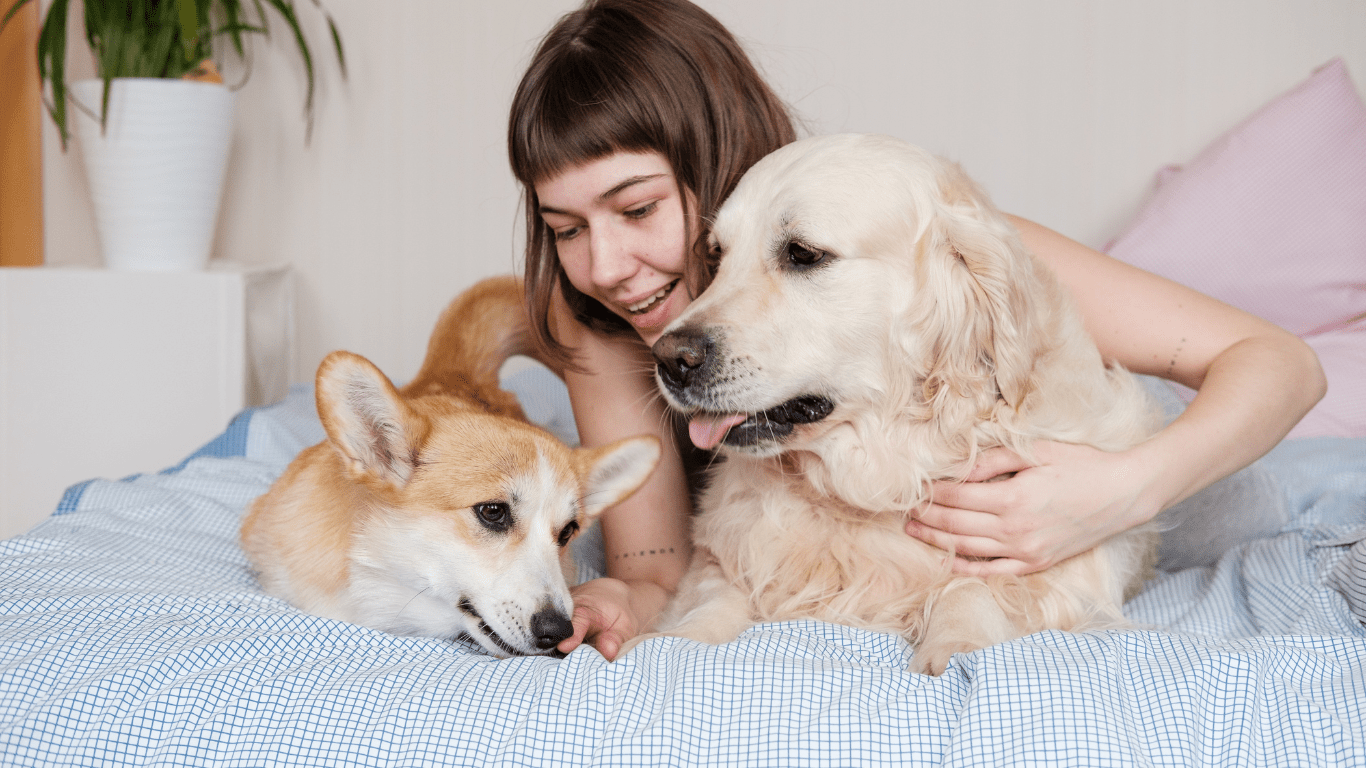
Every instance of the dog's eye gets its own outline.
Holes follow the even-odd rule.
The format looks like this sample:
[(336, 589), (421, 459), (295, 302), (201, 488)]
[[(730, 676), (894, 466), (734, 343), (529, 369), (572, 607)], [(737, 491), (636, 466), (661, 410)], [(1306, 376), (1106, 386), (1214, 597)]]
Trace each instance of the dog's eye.
[(799, 268), (807, 268), (816, 266), (825, 261), (828, 255), (825, 251), (810, 249), (795, 241), (787, 244), (787, 258), (790, 264)]
[(472, 509), (481, 524), (492, 531), (499, 532), (505, 531), (512, 526), (512, 516), (509, 504), (499, 501), (490, 501), (473, 505)]
[(571, 521), (563, 527), (559, 533), (557, 538), (558, 546), (563, 547), (568, 544), (580, 527), (576, 521)]

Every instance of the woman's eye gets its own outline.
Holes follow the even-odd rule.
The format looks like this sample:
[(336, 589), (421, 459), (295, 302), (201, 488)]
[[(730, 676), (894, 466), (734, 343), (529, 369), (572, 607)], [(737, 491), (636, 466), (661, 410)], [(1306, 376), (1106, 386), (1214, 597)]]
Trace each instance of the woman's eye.
[(641, 219), (646, 217), (656, 210), (658, 203), (659, 202), (655, 201), (642, 206), (624, 211), (625, 216), (632, 219)]
[(481, 524), (490, 530), (500, 532), (508, 530), (512, 524), (512, 517), (510, 505), (505, 502), (497, 501), (490, 501), (472, 505), (472, 510)]
[(568, 544), (580, 527), (576, 521), (571, 521), (563, 527), (559, 533), (557, 539), (558, 546), (563, 547)]
[(790, 242), (787, 246), (787, 260), (796, 267), (812, 267), (818, 265), (824, 261), (828, 255), (827, 252), (808, 248), (797, 242)]
[(581, 227), (573, 227), (571, 228), (563, 229), (554, 231), (554, 239), (558, 242), (566, 241), (574, 238), (580, 233)]

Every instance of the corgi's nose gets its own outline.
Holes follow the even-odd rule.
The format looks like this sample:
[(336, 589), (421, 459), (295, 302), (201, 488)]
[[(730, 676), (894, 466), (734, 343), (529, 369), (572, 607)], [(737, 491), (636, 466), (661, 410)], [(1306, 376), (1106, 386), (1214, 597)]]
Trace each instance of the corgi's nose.
[(530, 628), (537, 648), (541, 650), (551, 650), (561, 642), (573, 634), (573, 627), (570, 619), (558, 610), (552, 607), (548, 607), (540, 610), (531, 617)]

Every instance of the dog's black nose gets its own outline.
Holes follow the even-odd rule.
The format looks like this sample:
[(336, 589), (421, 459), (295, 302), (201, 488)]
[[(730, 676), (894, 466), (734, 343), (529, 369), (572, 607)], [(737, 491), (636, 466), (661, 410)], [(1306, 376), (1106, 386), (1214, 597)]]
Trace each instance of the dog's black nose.
[(573, 634), (573, 627), (570, 619), (558, 610), (552, 607), (545, 607), (531, 617), (530, 627), (537, 648), (541, 650), (548, 650), (552, 649), (565, 639)]
[(657, 362), (659, 374), (664, 383), (672, 389), (679, 390), (686, 388), (691, 382), (694, 372), (706, 365), (713, 349), (713, 343), (709, 335), (694, 329), (683, 328), (665, 335), (655, 342), (652, 348), (652, 353)]

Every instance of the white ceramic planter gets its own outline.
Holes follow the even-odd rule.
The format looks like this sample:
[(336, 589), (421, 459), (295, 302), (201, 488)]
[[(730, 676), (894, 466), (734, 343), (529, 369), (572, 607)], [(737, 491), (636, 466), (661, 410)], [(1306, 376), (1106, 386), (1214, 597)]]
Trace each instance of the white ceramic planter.
[(102, 81), (85, 79), (71, 84), (76, 139), (84, 156), (104, 262), (109, 269), (151, 271), (204, 270), (210, 255), (230, 144), (234, 94), (223, 85), (169, 79), (127, 78), (112, 82), (108, 117), (103, 132), (98, 118), (102, 96)]

